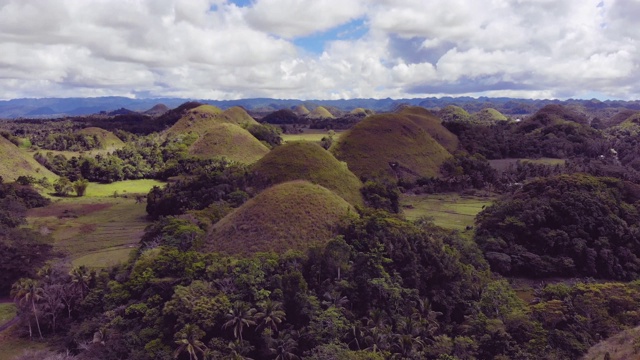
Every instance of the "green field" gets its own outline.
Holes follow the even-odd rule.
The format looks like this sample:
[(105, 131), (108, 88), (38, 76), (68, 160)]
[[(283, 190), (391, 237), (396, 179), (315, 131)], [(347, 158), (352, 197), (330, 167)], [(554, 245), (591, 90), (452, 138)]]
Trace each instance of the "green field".
[(403, 213), (408, 220), (415, 220), (424, 217), (432, 219), (435, 224), (444, 228), (459, 230), (463, 230), (468, 226), (473, 226), (475, 217), (484, 207), (492, 204), (493, 198), (487, 197), (463, 196), (456, 194), (430, 194), (428, 195), (402, 195), (400, 201)]
[[(282, 134), (283, 141), (286, 142), (294, 141), (298, 141), (305, 140), (303, 141), (321, 142), (322, 138), (328, 135), (328, 133), (326, 130), (312, 129), (305, 129), (303, 133), (295, 134)], [(336, 131), (336, 132), (333, 138), (335, 142), (340, 138), (341, 134), (345, 131)]]
[(18, 338), (10, 337), (0, 337), (0, 360), (11, 360), (25, 352), (25, 350), (41, 350), (47, 347), (44, 343), (35, 341), (31, 341), (27, 339)]
[(0, 325), (1, 325), (12, 319), (16, 316), (16, 307), (14, 303), (0, 303)]
[[(108, 184), (90, 184), (85, 197), (54, 198), (52, 204), (44, 208), (31, 209), (28, 213), (27, 221), (34, 229), (44, 234), (51, 234), (54, 240), (54, 249), (64, 252), (76, 265), (82, 264), (93, 267), (105, 267), (127, 259), (131, 250), (137, 246), (139, 240), (148, 224), (145, 202), (139, 204), (133, 194), (146, 194), (152, 186), (163, 184), (150, 180), (137, 180)], [(114, 199), (113, 194), (117, 191), (119, 196)]]

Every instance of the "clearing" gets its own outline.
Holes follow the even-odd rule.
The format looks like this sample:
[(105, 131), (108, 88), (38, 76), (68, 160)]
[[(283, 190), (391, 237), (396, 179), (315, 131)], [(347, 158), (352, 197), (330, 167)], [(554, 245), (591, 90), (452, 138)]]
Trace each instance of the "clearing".
[[(298, 141), (302, 141), (321, 142), (322, 138), (328, 136), (328, 131), (321, 129), (304, 129), (304, 133), (288, 134), (280, 134), (284, 142)], [(344, 130), (335, 131), (335, 134), (333, 138), (334, 142), (340, 138), (341, 134), (345, 132)]]
[(402, 210), (406, 218), (410, 220), (416, 220), (423, 217), (432, 219), (435, 224), (444, 228), (458, 230), (465, 230), (466, 227), (474, 225), (475, 216), (485, 207), (490, 205), (496, 197), (466, 196), (452, 193), (452, 194), (401, 195), (400, 202)]

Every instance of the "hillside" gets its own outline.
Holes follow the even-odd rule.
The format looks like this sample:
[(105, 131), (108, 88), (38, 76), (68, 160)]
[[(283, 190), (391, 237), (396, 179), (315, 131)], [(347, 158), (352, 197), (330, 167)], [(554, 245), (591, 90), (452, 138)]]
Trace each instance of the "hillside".
[(452, 153), (458, 149), (459, 141), (456, 135), (452, 133), (442, 125), (442, 120), (429, 111), (421, 107), (404, 107), (398, 112), (411, 120), (427, 132), (447, 150)]
[(233, 254), (249, 254), (257, 252), (272, 251), (283, 253), (290, 249), (303, 250), (311, 246), (331, 239), (335, 234), (335, 226), (347, 213), (355, 214), (353, 207), (333, 192), (321, 186), (312, 184), (306, 181), (293, 181), (274, 186), (262, 192), (216, 223), (207, 235), (205, 247), (207, 251), (223, 252)]
[(296, 115), (300, 116), (304, 116), (309, 114), (310, 112), (306, 106), (302, 105), (297, 105), (299, 106), (295, 106), (292, 110)]
[(383, 114), (367, 117), (341, 136), (331, 149), (337, 159), (347, 162), (351, 171), (361, 178), (382, 178), (393, 180), (401, 177), (413, 179), (421, 177), (438, 177), (440, 165), (452, 155), (418, 124), (402, 114)]
[(95, 136), (99, 139), (100, 143), (100, 149), (117, 148), (124, 146), (124, 142), (111, 132), (97, 127), (88, 127), (78, 131), (77, 133), (87, 135), (91, 135)]
[(506, 121), (509, 119), (498, 111), (492, 108), (485, 108), (473, 114), (471, 117), (472, 120), (481, 123), (486, 124), (490, 124), (495, 123), (501, 121)]
[(28, 153), (20, 149), (8, 140), (2, 136), (0, 136), (0, 176), (6, 181), (13, 181), (20, 176), (31, 176), (37, 179), (44, 177), (46, 177), (51, 180), (56, 179), (57, 176), (42, 166)]
[(340, 162), (330, 153), (315, 143), (303, 141), (297, 142), (289, 142), (284, 145), (275, 148), (256, 163), (251, 170), (254, 178), (253, 182), (257, 188), (262, 189), (276, 184), (294, 180), (305, 180), (325, 187), (331, 190), (353, 205), (364, 205), (360, 191), (362, 184), (358, 178), (347, 168), (346, 164)]
[(326, 108), (322, 106), (318, 106), (310, 112), (307, 116), (310, 118), (315, 118), (313, 119), (322, 118), (334, 118), (334, 114), (333, 116)]
[(215, 106), (207, 105), (202, 105), (195, 108), (191, 109), (183, 116), (170, 128), (166, 132), (167, 136), (177, 135), (189, 132), (193, 132), (199, 135), (203, 135), (209, 131), (213, 125), (223, 123), (229, 123), (238, 125), (257, 124), (257, 122), (241, 108), (236, 107), (223, 111)]
[(467, 121), (471, 120), (471, 115), (467, 111), (462, 108), (458, 106), (452, 105), (448, 105), (442, 109), (438, 112), (438, 116), (444, 121)]
[(201, 157), (211, 157), (222, 156), (235, 161), (248, 164), (256, 161), (269, 152), (268, 148), (246, 130), (235, 124), (228, 123), (212, 124), (208, 132), (201, 136), (189, 149), (190, 154)]

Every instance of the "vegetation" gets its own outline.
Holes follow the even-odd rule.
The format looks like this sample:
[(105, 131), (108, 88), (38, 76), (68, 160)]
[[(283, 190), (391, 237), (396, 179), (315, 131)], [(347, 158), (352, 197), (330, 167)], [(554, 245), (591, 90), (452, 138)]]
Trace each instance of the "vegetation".
[(262, 143), (248, 131), (235, 124), (227, 123), (222, 123), (210, 127), (208, 132), (199, 138), (189, 149), (189, 153), (196, 156), (205, 158), (218, 157), (224, 157), (230, 160), (249, 164), (256, 161), (269, 152), (269, 148)]
[(320, 185), (334, 192), (353, 205), (364, 205), (360, 191), (362, 184), (358, 178), (347, 168), (346, 164), (340, 162), (330, 153), (317, 144), (302, 141), (300, 142), (290, 142), (273, 150), (257, 162), (251, 169), (253, 177), (252, 184), (259, 189), (263, 189), (272, 185), (294, 180), (306, 180), (312, 183)]
[(314, 108), (307, 116), (311, 118), (334, 118), (334, 114), (333, 116), (326, 108), (322, 106), (317, 106), (319, 107)]
[(20, 176), (28, 176), (39, 179), (44, 177), (50, 180), (58, 178), (55, 174), (45, 168), (37, 162), (25, 151), (19, 148), (4, 137), (0, 136), (0, 176), (7, 181), (11, 181), (15, 180)]

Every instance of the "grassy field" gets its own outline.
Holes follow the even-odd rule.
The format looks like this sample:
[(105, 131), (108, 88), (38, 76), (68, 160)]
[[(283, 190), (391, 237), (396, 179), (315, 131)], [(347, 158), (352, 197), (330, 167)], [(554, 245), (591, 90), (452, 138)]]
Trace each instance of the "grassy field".
[(493, 198), (478, 197), (472, 196), (463, 196), (456, 194), (437, 194), (435, 195), (402, 195), (400, 200), (403, 212), (406, 218), (410, 220), (415, 220), (422, 217), (432, 218), (435, 224), (444, 228), (460, 230), (464, 230), (468, 226), (473, 226), (475, 217), (484, 207), (492, 204)]
[(533, 164), (556, 165), (564, 165), (566, 161), (565, 159), (549, 158), (530, 159), (524, 158), (510, 158), (508, 159), (503, 159), (489, 160), (490, 165), (495, 169), (501, 172), (506, 170), (510, 165), (515, 165), (517, 161), (535, 163)]
[(16, 308), (14, 303), (0, 303), (0, 325), (1, 325), (12, 319), (16, 316)]
[[(285, 142), (299, 141), (303, 141), (320, 142), (322, 138), (328, 135), (328, 131), (319, 129), (305, 129), (303, 133), (295, 134), (282, 134), (283, 141)], [(344, 131), (337, 130), (333, 138), (336, 142), (344, 132)]]
[[(93, 267), (105, 267), (128, 258), (130, 251), (136, 247), (145, 227), (149, 224), (144, 204), (137, 203), (133, 194), (146, 194), (151, 187), (162, 183), (149, 180), (138, 180), (109, 184), (90, 184), (87, 190), (87, 196), (80, 198), (55, 198), (52, 204), (44, 208), (31, 209), (28, 213), (27, 221), (35, 229), (44, 234), (51, 234), (54, 240), (54, 249), (64, 252), (74, 264), (82, 264)], [(119, 197), (113, 198), (114, 191), (119, 193)]]
[(46, 348), (46, 344), (40, 342), (27, 340), (27, 339), (16, 338), (12, 336), (4, 336), (4, 332), (0, 337), (0, 360), (12, 360), (17, 356), (22, 354), (26, 350), (38, 350)]
[(640, 345), (640, 327), (636, 327), (617, 334), (591, 347), (586, 355), (581, 359), (586, 360), (603, 360), (608, 352), (611, 360), (640, 360), (640, 352), (634, 350), (635, 347)]

